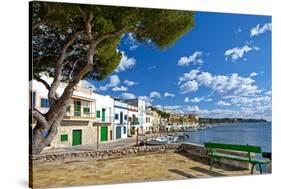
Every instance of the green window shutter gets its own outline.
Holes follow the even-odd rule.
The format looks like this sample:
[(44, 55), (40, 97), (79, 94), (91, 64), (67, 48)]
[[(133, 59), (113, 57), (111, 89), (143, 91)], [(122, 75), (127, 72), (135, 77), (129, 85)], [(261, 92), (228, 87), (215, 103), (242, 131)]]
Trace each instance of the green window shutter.
[(61, 142), (69, 140), (68, 139), (68, 135), (66, 134), (62, 134), (61, 137)]
[(100, 113), (99, 109), (96, 113), (96, 117), (99, 118), (100, 118)]

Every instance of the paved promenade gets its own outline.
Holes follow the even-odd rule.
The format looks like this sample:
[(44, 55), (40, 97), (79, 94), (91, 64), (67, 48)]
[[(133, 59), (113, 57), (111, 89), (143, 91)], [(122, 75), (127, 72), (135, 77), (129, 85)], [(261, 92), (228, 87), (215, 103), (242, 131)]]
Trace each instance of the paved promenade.
[(75, 186), (84, 185), (105, 184), (148, 181), (171, 180), (197, 178), (242, 175), (247, 175), (251, 172), (248, 170), (227, 170), (220, 168), (214, 168), (210, 172), (209, 165), (205, 162), (200, 161), (197, 159), (193, 159), (177, 153), (171, 152), (165, 153), (153, 154), (130, 157), (127, 157), (115, 159), (95, 161), (96, 160), (80, 161), (56, 162), (39, 164), (33, 166), (34, 179), (33, 177), (34, 187), (52, 187)]
[[(103, 150), (127, 147), (132, 146), (136, 144), (136, 137), (130, 137), (128, 138), (115, 141), (111, 141), (100, 143), (97, 149), (97, 144), (85, 145), (78, 146), (76, 147), (64, 148), (60, 148), (46, 149), (41, 152), (41, 154), (52, 154), (68, 152), (83, 151), (84, 151)], [(150, 135), (141, 136), (137, 137), (139, 138), (139, 142), (144, 139), (146, 138), (150, 138), (155, 137), (161, 135), (159, 134), (148, 134)]]

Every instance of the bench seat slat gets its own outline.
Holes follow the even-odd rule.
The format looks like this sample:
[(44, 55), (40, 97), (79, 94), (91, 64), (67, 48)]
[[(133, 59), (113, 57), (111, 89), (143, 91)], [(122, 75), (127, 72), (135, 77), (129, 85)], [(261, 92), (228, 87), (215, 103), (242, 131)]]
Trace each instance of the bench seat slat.
[(262, 151), (261, 152), (261, 147), (257, 146), (246, 145), (232, 144), (215, 143), (204, 143), (204, 145), (206, 148), (210, 148), (217, 149), (215, 148), (221, 149), (237, 151), (251, 152), (256, 153), (261, 153)]
[(245, 162), (249, 162), (259, 164), (265, 164), (270, 163), (270, 160), (261, 159), (251, 158), (251, 159), (250, 161), (248, 157), (243, 157), (235, 155), (228, 154), (216, 152), (212, 152), (214, 153), (209, 153), (208, 155), (213, 158), (223, 158), (228, 159), (241, 161)]

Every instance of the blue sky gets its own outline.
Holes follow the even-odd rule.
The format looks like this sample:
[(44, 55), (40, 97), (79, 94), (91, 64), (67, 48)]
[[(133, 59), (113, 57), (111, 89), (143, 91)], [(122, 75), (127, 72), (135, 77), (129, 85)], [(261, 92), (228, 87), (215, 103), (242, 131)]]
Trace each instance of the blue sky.
[(132, 34), (127, 34), (123, 37), (118, 49), (124, 54), (118, 68), (112, 74), (112, 75), (103, 81), (93, 83), (98, 92), (102, 94), (108, 94), (116, 97), (127, 98), (131, 98), (138, 97), (157, 107), (173, 111), (185, 113), (196, 113), (203, 117), (229, 117), (262, 118), (271, 120), (271, 17), (267, 16), (246, 15), (218, 13), (196, 12), (195, 17), (195, 27), (183, 36), (172, 46), (164, 50), (161, 50), (153, 45), (149, 40), (147, 44), (140, 44), (134, 39)]

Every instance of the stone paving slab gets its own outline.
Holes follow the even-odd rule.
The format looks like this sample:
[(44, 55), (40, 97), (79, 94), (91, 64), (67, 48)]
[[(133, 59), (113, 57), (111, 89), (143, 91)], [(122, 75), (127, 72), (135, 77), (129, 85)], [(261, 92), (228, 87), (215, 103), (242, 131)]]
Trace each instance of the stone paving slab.
[(248, 175), (250, 174), (250, 170), (227, 170), (219, 168), (215, 168), (211, 171), (206, 163), (192, 159), (180, 154), (172, 152), (168, 152), (164, 153), (153, 154), (130, 157), (126, 157), (115, 159), (95, 161), (96, 160), (78, 161), (54, 162), (41, 164), (33, 166), (33, 187), (37, 188), (40, 187), (51, 187), (74, 186), (85, 185), (108, 184), (119, 183), (138, 182), (149, 181), (174, 180), (192, 178), (201, 178), (223, 176)]

